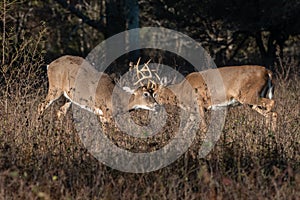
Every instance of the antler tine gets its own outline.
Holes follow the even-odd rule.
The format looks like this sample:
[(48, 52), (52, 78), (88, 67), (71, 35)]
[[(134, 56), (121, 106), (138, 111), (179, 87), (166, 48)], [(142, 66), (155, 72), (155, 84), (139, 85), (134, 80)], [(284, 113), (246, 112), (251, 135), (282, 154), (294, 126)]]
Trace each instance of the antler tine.
[(150, 74), (148, 75), (152, 77), (152, 74), (150, 69), (148, 65), (151, 60), (151, 59), (146, 63), (144, 63), (144, 65), (140, 71), (144, 72), (148, 72)]
[[(152, 69), (149, 71), (154, 72), (154, 74), (159, 81), (161, 79), (157, 73), (158, 69), (158, 66), (156, 69)], [(151, 59), (150, 60), (145, 64), (149, 64), (149, 63)], [(151, 76), (151, 78), (152, 78), (152, 77)]]
[(139, 82), (141, 86), (143, 86), (141, 82), (140, 81), (141, 77), (140, 79), (140, 75), (141, 73), (139, 69), (138, 69), (141, 58), (142, 57), (139, 57), (136, 65), (133, 65), (133, 69), (136, 69), (136, 73), (137, 75), (138, 81), (133, 84), (136, 85), (137, 85)]
[(129, 61), (129, 70), (134, 70), (132, 69), (136, 68), (136, 66), (138, 66), (140, 62), (141, 57), (139, 57), (139, 58), (136, 65), (131, 61), (130, 63)]
[(149, 89), (153, 88), (153, 86), (155, 82), (152, 80), (150, 79), (153, 78), (152, 72), (156, 73), (155, 71), (157, 70), (151, 70), (148, 65), (150, 63), (151, 59), (150, 58), (146, 64), (145, 62), (144, 68), (143, 66), (142, 70), (149, 73), (149, 76), (147, 78), (148, 82), (147, 80), (147, 88)]
[(133, 62), (129, 62), (129, 68), (131, 71), (134, 66)]
[(156, 69), (151, 69), (150, 71), (148, 65), (151, 60), (151, 59), (145, 64), (146, 66), (148, 68), (143, 71), (148, 71), (150, 75), (149, 76), (147, 86), (147, 88), (154, 89), (157, 85), (157, 83), (153, 80), (149, 79), (152, 78), (153, 78), (152, 71), (153, 73), (158, 80), (160, 81), (161, 79), (157, 72), (158, 71), (157, 67)]
[(158, 75), (156, 71), (154, 71), (154, 74), (159, 81), (161, 80), (160, 76)]
[(152, 81), (154, 80), (149, 80), (148, 83), (147, 88), (150, 89), (154, 89), (156, 86), (156, 82)]
[(154, 89), (156, 87), (157, 83), (153, 80), (152, 80), (154, 76), (160, 81), (161, 79), (157, 72), (157, 69), (150, 69), (148, 64), (151, 62), (151, 59), (150, 59), (145, 63), (141, 69), (139, 69), (140, 57), (137, 63), (134, 67), (136, 69), (136, 73), (137, 75), (138, 81), (133, 84), (135, 85), (140, 84), (140, 86), (144, 86), (142, 82), (145, 80), (147, 80), (147, 88), (152, 89), (150, 88)]
[(146, 66), (147, 66), (149, 70), (148, 64), (150, 63), (151, 59), (150, 59), (147, 61), (148, 62), (143, 65)]
[[(137, 65), (135, 66), (137, 74), (138, 81), (133, 84), (136, 85), (137, 85), (139, 82), (141, 86), (143, 86), (142, 81), (146, 79), (148, 79), (148, 82), (152, 77), (152, 73), (150, 69), (149, 68), (148, 64), (150, 63), (151, 59), (146, 63), (144, 65), (141, 70), (138, 69), (138, 65), (140, 61), (140, 60), (139, 58)], [(148, 72), (148, 75), (144, 73), (144, 72)], [(140, 77), (141, 76), (143, 77)]]
[(136, 67), (138, 67), (141, 59), (141, 58), (140, 56), (137, 62)]

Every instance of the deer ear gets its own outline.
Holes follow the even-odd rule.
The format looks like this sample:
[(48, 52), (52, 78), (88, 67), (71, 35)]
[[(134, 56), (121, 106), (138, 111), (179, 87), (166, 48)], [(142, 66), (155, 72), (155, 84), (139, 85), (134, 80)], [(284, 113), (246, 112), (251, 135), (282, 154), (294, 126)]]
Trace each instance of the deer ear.
[(125, 85), (122, 89), (126, 92), (131, 94), (135, 94), (134, 93), (135, 90), (130, 88), (126, 86)]

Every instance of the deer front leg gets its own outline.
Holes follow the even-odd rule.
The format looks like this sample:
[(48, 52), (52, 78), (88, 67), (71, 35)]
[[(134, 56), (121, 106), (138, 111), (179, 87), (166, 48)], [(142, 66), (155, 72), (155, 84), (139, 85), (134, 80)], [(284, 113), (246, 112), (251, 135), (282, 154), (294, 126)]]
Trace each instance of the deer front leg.
[(44, 102), (39, 105), (38, 108), (38, 114), (39, 116), (42, 115), (45, 110), (56, 100), (64, 93), (60, 90), (51, 90), (51, 88), (48, 92), (47, 96)]

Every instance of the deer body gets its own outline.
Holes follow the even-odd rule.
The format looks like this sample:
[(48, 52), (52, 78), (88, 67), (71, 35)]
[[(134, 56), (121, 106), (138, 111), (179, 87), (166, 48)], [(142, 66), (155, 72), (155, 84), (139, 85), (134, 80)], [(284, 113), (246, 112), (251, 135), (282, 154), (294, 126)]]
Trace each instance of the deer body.
[(234, 106), (242, 104), (248, 105), (253, 109), (265, 117), (270, 121), (272, 119), (272, 129), (274, 129), (277, 117), (277, 113), (271, 111), (275, 103), (272, 99), (273, 95), (272, 72), (261, 66), (232, 66), (230, 67), (226, 67), (215, 69), (210, 69), (205, 71), (192, 73), (186, 76), (186, 79), (181, 82), (181, 83), (165, 87), (161, 85), (155, 87), (154, 91), (154, 96), (159, 104), (163, 104), (170, 103), (172, 93), (169, 92), (171, 88), (174, 92), (173, 96), (176, 95), (183, 99), (187, 98), (191, 94), (186, 94), (184, 87), (190, 85), (197, 100), (200, 115), (202, 119), (201, 124), (202, 128), (206, 129), (206, 124), (204, 118), (204, 111), (212, 109), (213, 110), (226, 106)]
[[(115, 84), (113, 80), (107, 74), (96, 70), (83, 58), (74, 56), (62, 56), (49, 64), (47, 74), (48, 72), (49, 87), (46, 99), (39, 107), (39, 114), (41, 114), (57, 99), (63, 95), (70, 101), (61, 107), (57, 114), (59, 118), (63, 114), (65, 114), (71, 103), (78, 105), (82, 108), (101, 116), (104, 121), (112, 116), (113, 107), (112, 100), (112, 96), (113, 92), (116, 92), (116, 96), (120, 112), (124, 112), (133, 109), (144, 108), (142, 109), (154, 110), (157, 104), (155, 100), (147, 90), (145, 87), (141, 87), (134, 91), (128, 88), (121, 88)], [(131, 94), (129, 102), (124, 102), (129, 96)]]

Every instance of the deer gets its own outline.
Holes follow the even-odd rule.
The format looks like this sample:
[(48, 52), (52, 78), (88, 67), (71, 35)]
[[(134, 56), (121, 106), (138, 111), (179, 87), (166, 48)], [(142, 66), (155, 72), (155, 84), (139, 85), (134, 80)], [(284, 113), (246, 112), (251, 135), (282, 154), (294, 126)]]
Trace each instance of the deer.
[(47, 67), (47, 72), (49, 84), (48, 92), (45, 100), (38, 107), (38, 113), (40, 117), (48, 107), (56, 100), (63, 96), (68, 100), (57, 112), (57, 116), (59, 119), (64, 115), (65, 115), (72, 103), (82, 108), (99, 116), (102, 122), (110, 122), (113, 115), (113, 109), (115, 109), (112, 100), (114, 91), (115, 97), (117, 100), (117, 110), (116, 114), (133, 110), (140, 109), (150, 110), (152, 111), (156, 109), (158, 105), (156, 101), (146, 87), (142, 85), (135, 90), (125, 86), (123, 87), (118, 86), (109, 75), (103, 72), (98, 72), (88, 61), (81, 57), (67, 55), (59, 58), (51, 62)]
[[(273, 100), (274, 88), (271, 71), (262, 66), (250, 65), (246, 65), (242, 66), (232, 66), (224, 67), (197, 72), (193, 72), (187, 75), (184, 80), (177, 84), (167, 86), (163, 83), (156, 83), (152, 84), (153, 96), (160, 105), (167, 104), (182, 104), (182, 100), (187, 103), (193, 94), (197, 102), (201, 119), (200, 128), (201, 130), (206, 131), (207, 127), (205, 120), (205, 111), (210, 110), (216, 110), (222, 108), (231, 106), (246, 105), (250, 106), (254, 110), (266, 118), (267, 125), (271, 123), (271, 130), (275, 131), (276, 125), (277, 113), (272, 111), (276, 101)], [(192, 90), (187, 89), (191, 86)], [(180, 102), (177, 101), (181, 98)]]

